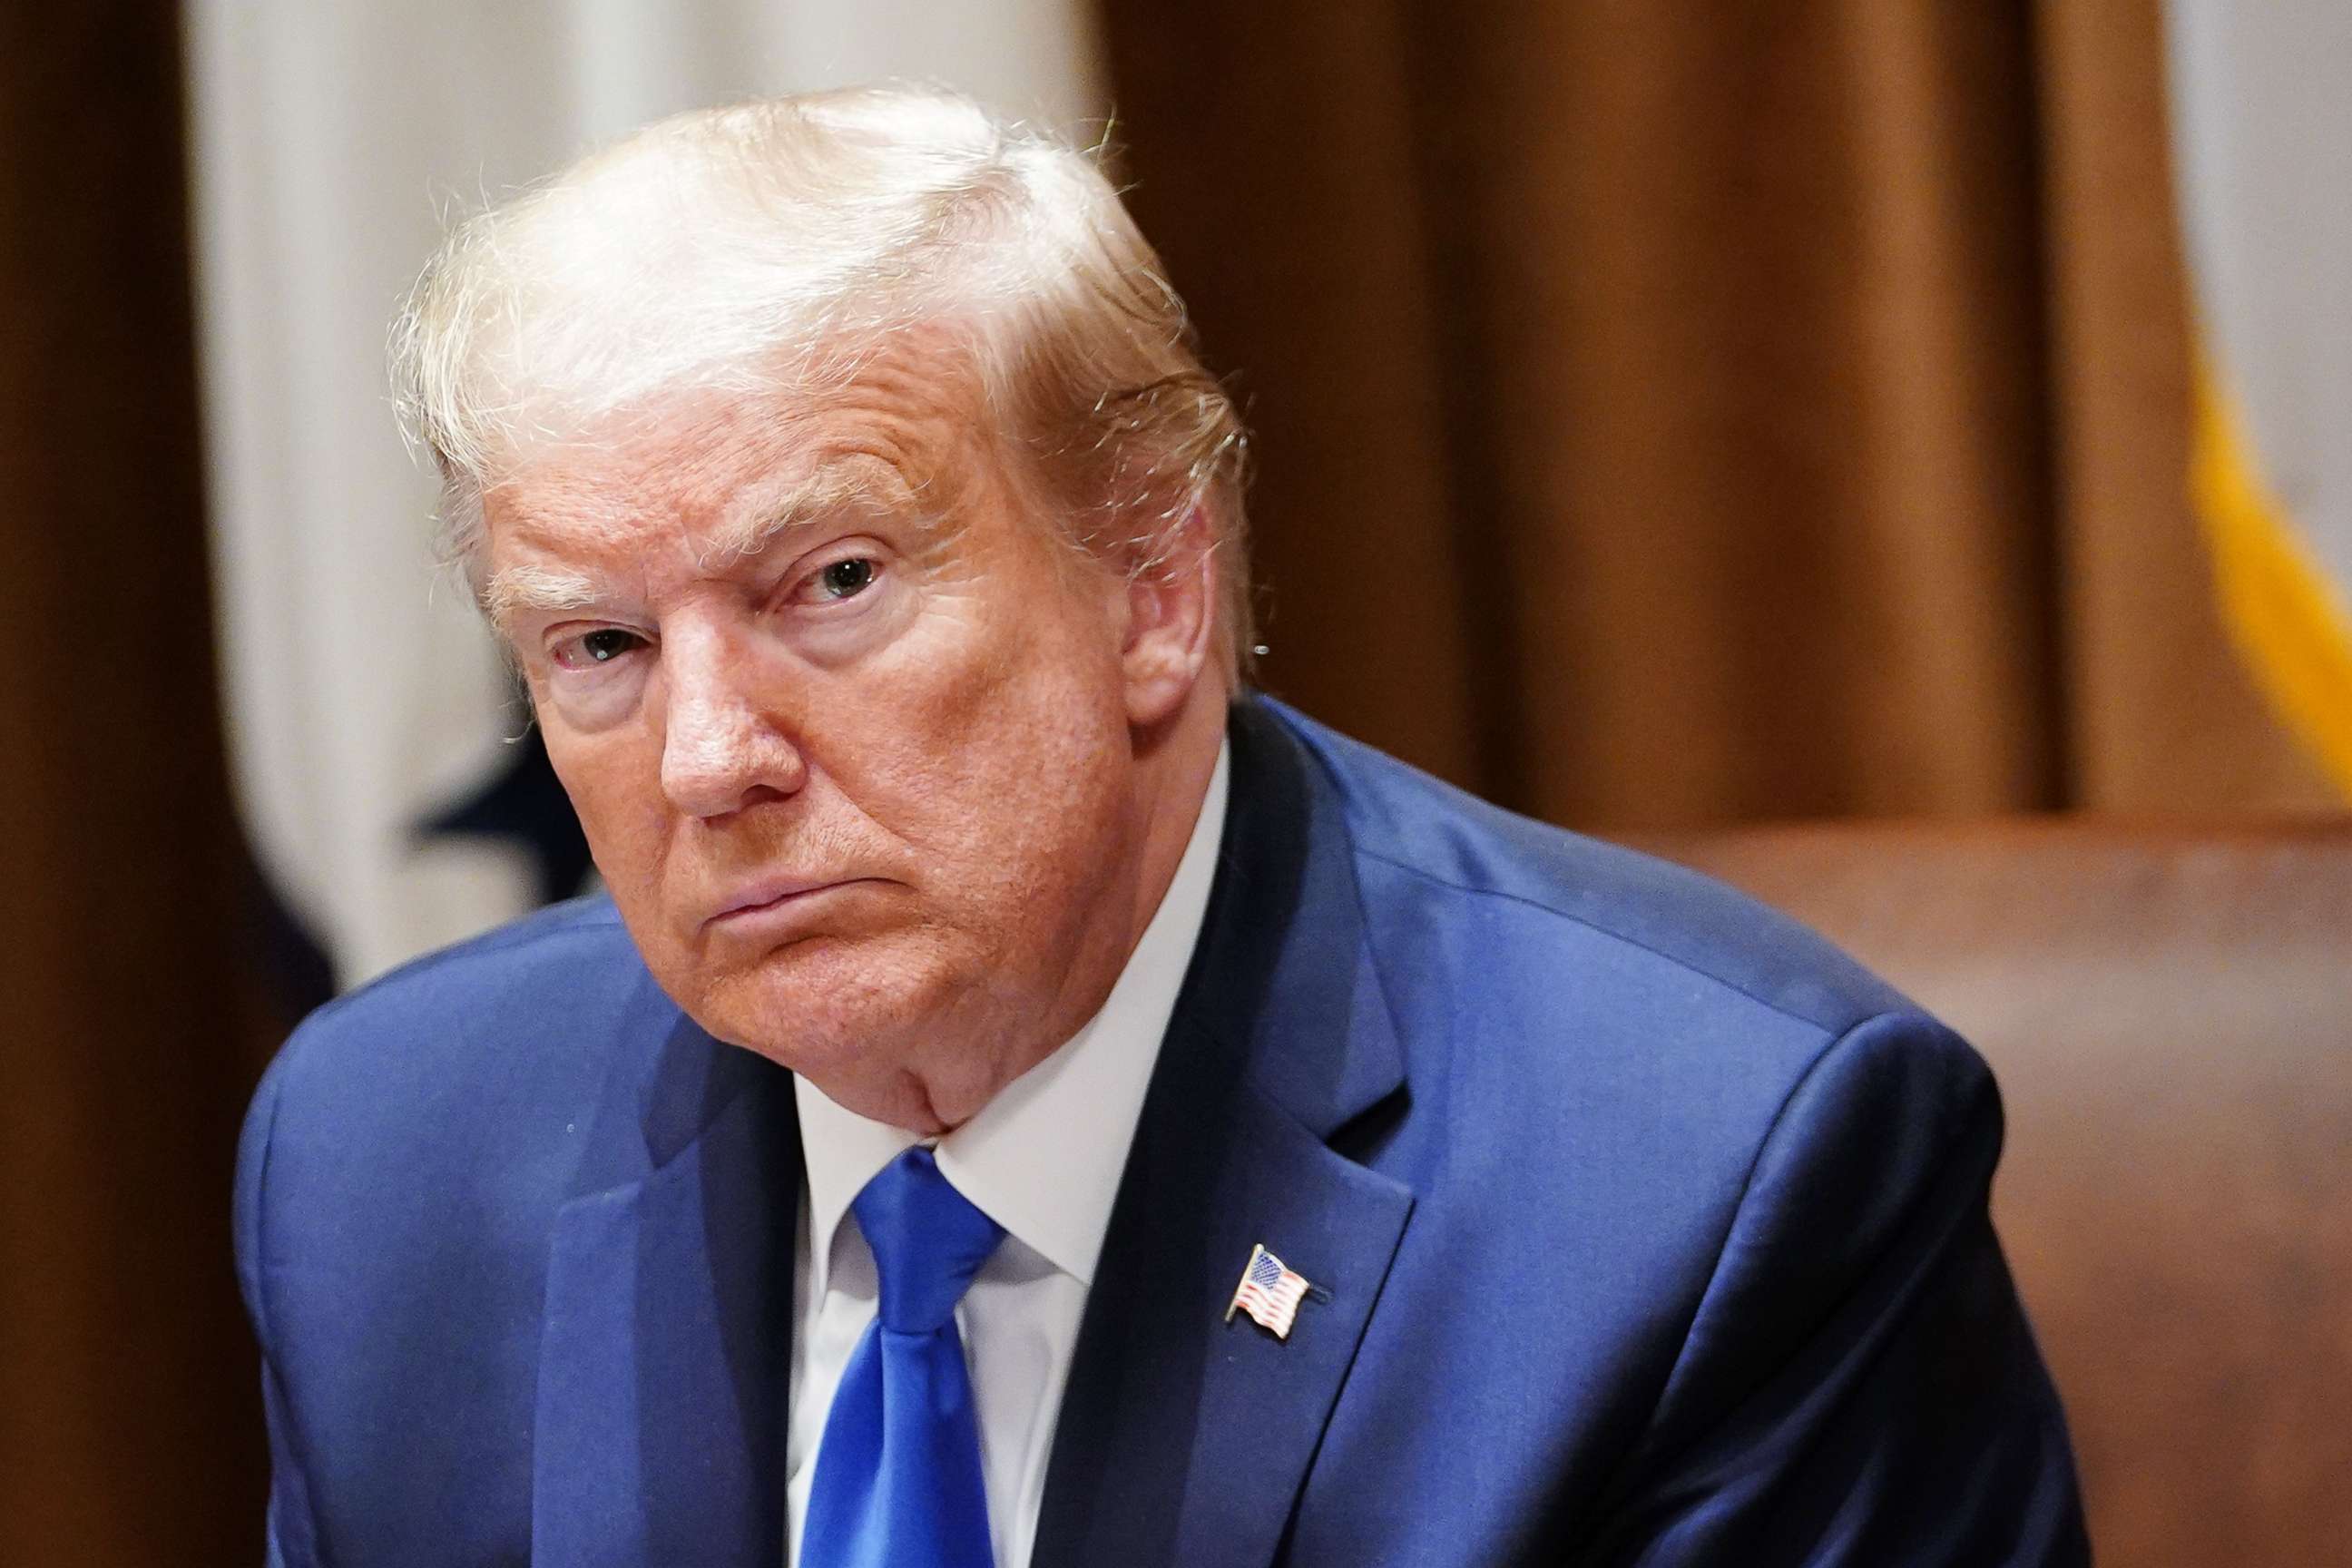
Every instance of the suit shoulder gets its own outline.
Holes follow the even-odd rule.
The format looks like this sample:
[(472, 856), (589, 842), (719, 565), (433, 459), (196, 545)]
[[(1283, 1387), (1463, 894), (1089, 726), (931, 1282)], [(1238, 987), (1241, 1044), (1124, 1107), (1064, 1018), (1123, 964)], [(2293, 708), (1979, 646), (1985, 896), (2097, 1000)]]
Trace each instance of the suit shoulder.
[[(276, 1421), (303, 1447), (311, 1503), (350, 1521), (375, 1517), (374, 1499), (413, 1493), (515, 1496), (507, 1434), (528, 1430), (551, 1240), (626, 1046), (676, 1016), (651, 981), (608, 903), (597, 899), (559, 906), (404, 966), (313, 1013), (282, 1048), (255, 1096), (240, 1145), (234, 1212), (237, 1279), (269, 1367)], [(401, 1441), (423, 1421), (433, 1426), (431, 1442)]]
[(334, 1168), (356, 1170), (388, 1160), (429, 1163), (433, 1148), (497, 1136), (497, 1128), (551, 1116), (575, 1121), (595, 1100), (622, 1022), (662, 1002), (608, 900), (594, 897), (560, 904), (407, 963), (320, 1007), (298, 1027), (271, 1064), (247, 1118), (248, 1159), (258, 1156), (257, 1142), (317, 1150)]
[(649, 980), (609, 899), (600, 896), (562, 902), (402, 964), (322, 1005), (298, 1028), (283, 1054), (334, 1050), (341, 1042), (364, 1039), (389, 1032), (422, 1043), (545, 1017), (548, 1010), (571, 1011), (574, 1003), (611, 1005)]
[(1276, 709), (1343, 795), (1358, 857), (1419, 886), (1432, 899), (1456, 906), (1505, 904), (1520, 912), (1517, 931), (1552, 927), (1555, 940), (1588, 949), (1596, 942), (1642, 955), (1659, 974), (1704, 990), (1719, 1005), (1744, 1001), (1832, 1036), (1876, 1015), (1913, 1010), (1910, 1002), (1821, 936), (1790, 918), (1712, 879), (1664, 860), (1513, 814), (1286, 710)]
[(596, 895), (554, 904), (394, 967), (320, 1007), (307, 1023), (344, 1027), (463, 1001), (491, 1002), (509, 993), (532, 991), (550, 982), (568, 983), (582, 973), (605, 971), (617, 960), (635, 964), (635, 952), (609, 897)]

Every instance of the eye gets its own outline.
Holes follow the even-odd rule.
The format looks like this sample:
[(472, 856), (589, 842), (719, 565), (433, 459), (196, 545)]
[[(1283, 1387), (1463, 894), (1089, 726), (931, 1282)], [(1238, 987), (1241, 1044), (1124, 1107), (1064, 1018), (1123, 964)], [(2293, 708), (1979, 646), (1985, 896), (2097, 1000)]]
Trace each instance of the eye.
[(835, 561), (820, 569), (812, 579), (812, 592), (819, 600), (836, 601), (854, 597), (871, 584), (877, 573), (877, 563), (871, 558), (853, 557)]
[(637, 634), (619, 628), (605, 627), (589, 631), (563, 640), (554, 647), (551, 656), (558, 667), (572, 670), (581, 670), (609, 664), (645, 645), (646, 639)]

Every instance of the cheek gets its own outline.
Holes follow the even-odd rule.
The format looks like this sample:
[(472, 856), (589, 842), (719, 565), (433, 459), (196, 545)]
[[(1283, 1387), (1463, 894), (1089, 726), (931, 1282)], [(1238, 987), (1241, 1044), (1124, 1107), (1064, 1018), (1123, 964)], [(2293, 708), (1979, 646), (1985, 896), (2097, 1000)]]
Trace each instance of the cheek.
[(1116, 834), (1129, 772), (1129, 743), (1114, 662), (1082, 646), (1032, 646), (947, 688), (924, 727), (930, 742), (905, 758), (905, 795), (921, 814), (931, 847), (957, 866), (978, 914), (1002, 937), (1024, 932), (1029, 941), (1077, 917), (1089, 899), (1087, 889), (1118, 853)]
[(654, 878), (660, 858), (666, 815), (659, 792), (658, 754), (633, 737), (611, 731), (583, 738), (550, 730), (546, 736), (550, 759), (579, 819), (601, 875), (617, 897), (626, 900)]
[(1076, 615), (1018, 602), (1000, 603), (962, 633), (961, 646), (945, 653), (913, 650), (894, 703), (885, 704), (891, 733), (874, 738), (896, 757), (895, 770), (911, 793), (958, 803), (976, 830), (985, 822), (997, 834), (1071, 790), (1073, 773), (1111, 770), (1123, 754), (1126, 742), (1118, 661), (1106, 632)]

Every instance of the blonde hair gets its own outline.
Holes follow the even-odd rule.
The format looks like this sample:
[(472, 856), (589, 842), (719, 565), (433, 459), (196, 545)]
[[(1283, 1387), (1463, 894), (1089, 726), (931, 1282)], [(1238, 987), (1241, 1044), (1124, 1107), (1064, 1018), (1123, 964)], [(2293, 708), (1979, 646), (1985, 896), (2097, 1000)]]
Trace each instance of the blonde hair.
[(1181, 302), (1093, 155), (996, 117), (955, 93), (896, 85), (844, 89), (692, 112), (661, 121), (454, 230), (425, 268), (393, 330), (394, 388), (407, 429), (433, 454), (442, 479), (439, 549), (480, 590), (484, 493), (519, 453), (682, 390), (772, 395), (837, 384), (908, 334), (943, 329), (965, 353), (988, 418), (1023, 477), (1039, 482), (1070, 543), (1130, 574), (1165, 571), (1196, 515), (1215, 554), (1228, 674), (1244, 666), (1252, 634), (1242, 495), (1247, 439), (1231, 398), (1198, 360)]

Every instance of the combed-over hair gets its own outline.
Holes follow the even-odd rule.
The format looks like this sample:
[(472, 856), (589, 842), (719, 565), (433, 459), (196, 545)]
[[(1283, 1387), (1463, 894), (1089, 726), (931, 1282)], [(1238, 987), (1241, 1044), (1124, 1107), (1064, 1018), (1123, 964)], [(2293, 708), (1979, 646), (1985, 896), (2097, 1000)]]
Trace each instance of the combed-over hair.
[(395, 393), (407, 428), (433, 455), (442, 478), (439, 552), (482, 588), (483, 495), (530, 447), (580, 437), (591, 420), (638, 411), (676, 392), (821, 394), (917, 328), (961, 346), (1016, 475), (1043, 493), (1069, 542), (1128, 574), (1154, 574), (1170, 566), (1189, 519), (1200, 515), (1215, 554), (1228, 675), (1244, 666), (1252, 635), (1243, 495), (1246, 438), (1231, 397), (1198, 360), (1181, 301), (1092, 153), (993, 116), (968, 99), (940, 89), (887, 84), (695, 110), (661, 121), (455, 228), (425, 268), (393, 330)]

